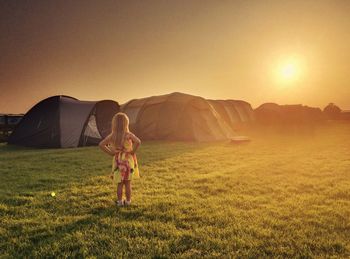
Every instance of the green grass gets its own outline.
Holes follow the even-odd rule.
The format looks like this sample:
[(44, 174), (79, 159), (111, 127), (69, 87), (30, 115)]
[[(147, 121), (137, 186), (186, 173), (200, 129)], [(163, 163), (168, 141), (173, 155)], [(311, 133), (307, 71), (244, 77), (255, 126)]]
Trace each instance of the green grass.
[[(111, 160), (95, 147), (72, 149), (37, 150), (0, 145), (0, 257), (121, 257), (219, 257), (223, 258), (232, 257), (350, 257), (350, 125), (326, 126), (308, 132), (288, 134), (280, 131), (277, 135), (269, 131), (252, 134), (253, 142), (243, 145), (231, 145), (227, 143), (198, 144), (190, 143), (144, 142), (138, 154), (142, 178), (133, 182), (133, 205), (128, 208), (117, 208), (114, 203), (116, 189), (106, 175), (110, 172)], [(51, 191), (57, 192), (55, 199), (49, 195)]]

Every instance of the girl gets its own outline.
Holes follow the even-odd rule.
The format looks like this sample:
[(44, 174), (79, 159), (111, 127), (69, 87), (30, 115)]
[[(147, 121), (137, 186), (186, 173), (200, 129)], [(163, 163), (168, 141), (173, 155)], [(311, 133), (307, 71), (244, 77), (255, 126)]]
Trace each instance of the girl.
[[(137, 161), (135, 153), (141, 143), (140, 139), (135, 136), (134, 134), (129, 131), (129, 120), (126, 114), (120, 112), (115, 114), (112, 120), (112, 133), (109, 135), (99, 143), (99, 147), (106, 153), (113, 156), (112, 174), (111, 177), (117, 184), (117, 206), (130, 205), (131, 201), (131, 179), (134, 177), (139, 177), (139, 173)], [(124, 203), (122, 199), (123, 186), (125, 186), (126, 200)]]

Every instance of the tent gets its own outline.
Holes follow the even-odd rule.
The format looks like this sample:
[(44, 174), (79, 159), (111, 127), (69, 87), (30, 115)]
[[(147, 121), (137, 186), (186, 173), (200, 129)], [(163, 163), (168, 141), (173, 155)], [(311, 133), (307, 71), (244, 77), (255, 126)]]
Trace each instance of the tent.
[(8, 139), (8, 143), (17, 145), (46, 148), (54, 148), (63, 147), (61, 148), (84, 146), (97, 144), (102, 138), (109, 134), (111, 127), (110, 125), (113, 115), (119, 111), (119, 104), (114, 101), (109, 100), (97, 101), (81, 101), (71, 97), (70, 96), (53, 96), (43, 100), (37, 104), (27, 112)]
[(340, 119), (342, 111), (338, 106), (333, 103), (329, 103), (323, 110), (323, 112), (328, 119), (333, 120)]
[(250, 104), (244, 101), (238, 100), (208, 100), (209, 102), (212, 106), (220, 115), (233, 129), (237, 129), (238, 128), (244, 124), (247, 124), (252, 122), (255, 121), (254, 111), (253, 110)]
[(295, 125), (312, 124), (322, 122), (325, 118), (323, 112), (318, 108), (310, 107), (298, 104), (299, 105), (280, 105), (273, 103), (265, 103), (255, 109), (255, 115), (258, 122), (263, 125), (283, 124), (284, 125)]
[(204, 98), (176, 92), (170, 94), (139, 99), (132, 100), (121, 106), (121, 110), (128, 115), (130, 122), (130, 129), (143, 139), (154, 140), (169, 140), (192, 141), (210, 141), (226, 139), (232, 137), (234, 133), (230, 126), (225, 121)]
[(243, 123), (252, 122), (255, 120), (254, 111), (249, 103), (241, 100), (228, 100), (229, 102), (233, 102), (233, 104), (237, 110)]

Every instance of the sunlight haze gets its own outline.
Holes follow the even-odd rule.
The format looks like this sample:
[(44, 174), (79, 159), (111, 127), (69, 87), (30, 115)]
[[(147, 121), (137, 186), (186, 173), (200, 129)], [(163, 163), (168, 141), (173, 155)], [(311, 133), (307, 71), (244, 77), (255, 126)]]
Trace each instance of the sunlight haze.
[[(30, 1), (17, 5), (11, 1), (1, 1), (0, 20), (1, 43), (0, 80), (0, 112), (24, 112), (37, 102), (51, 95), (62, 94), (85, 100), (113, 99), (121, 103), (136, 98), (173, 92), (183, 92), (213, 99), (240, 99), (250, 102), (254, 108), (265, 102), (274, 102), (282, 104), (302, 104), (324, 108), (331, 101), (345, 109), (350, 109), (350, 32), (350, 1), (317, 1), (98, 1), (84, 1), (84, 5), (77, 2)], [(292, 57), (298, 57), (295, 63), (288, 61)]]

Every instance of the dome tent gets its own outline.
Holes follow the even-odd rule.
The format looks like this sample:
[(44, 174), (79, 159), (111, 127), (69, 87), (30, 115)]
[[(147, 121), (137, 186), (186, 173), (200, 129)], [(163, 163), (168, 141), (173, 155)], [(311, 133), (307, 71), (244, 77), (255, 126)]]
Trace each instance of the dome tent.
[(37, 104), (26, 113), (21, 121), (16, 127), (10, 137), (7, 143), (16, 145), (45, 148), (61, 148), (84, 146), (97, 144), (101, 139), (109, 134), (111, 126), (110, 125), (113, 115), (119, 111), (119, 104), (114, 101), (109, 100), (97, 101), (81, 101), (71, 97), (62, 95), (60, 96), (53, 96), (43, 100)]
[(257, 120), (259, 124), (264, 125), (272, 125), (276, 124), (287, 125), (302, 125), (322, 123), (325, 118), (320, 108), (309, 107), (300, 104), (294, 105), (281, 105), (273, 103), (265, 103), (256, 108), (254, 112)]
[(339, 119), (341, 117), (341, 113), (342, 111), (338, 106), (333, 103), (329, 103), (323, 110), (323, 112), (328, 119)]
[(204, 98), (176, 92), (170, 94), (139, 99), (132, 100), (121, 106), (121, 110), (128, 115), (130, 122), (130, 129), (142, 139), (153, 140), (169, 140), (192, 141), (210, 141), (227, 139), (231, 137), (235, 134), (231, 128)]

